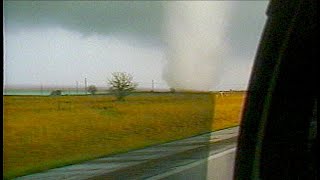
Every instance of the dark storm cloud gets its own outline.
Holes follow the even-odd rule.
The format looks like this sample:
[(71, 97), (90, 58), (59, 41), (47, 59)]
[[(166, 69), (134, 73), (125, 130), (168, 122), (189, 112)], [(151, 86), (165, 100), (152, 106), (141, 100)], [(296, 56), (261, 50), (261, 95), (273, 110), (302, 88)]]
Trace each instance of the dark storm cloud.
[(4, 11), (6, 30), (10, 31), (19, 30), (20, 28), (33, 27), (44, 27), (59, 26), (63, 28), (82, 33), (86, 35), (89, 34), (96, 33), (104, 35), (115, 32), (119, 33), (130, 33), (153, 36), (159, 36), (161, 33), (161, 26), (163, 10), (162, 3), (160, 2), (149, 2), (141, 1), (135, 2), (123, 1), (119, 2), (111, 1), (92, 1), (88, 2), (82, 1), (5, 1), (4, 6)]
[[(173, 6), (180, 10), (169, 11), (168, 7), (172, 2), (164, 1), (57, 1), (14, 1), (6, 0), (4, 4), (4, 29), (6, 38), (6, 66), (10, 83), (18, 82), (18, 73), (21, 83), (27, 78), (38, 83), (41, 76), (43, 82), (50, 78), (47, 68), (40, 68), (39, 61), (45, 67), (54, 60), (63, 64), (75, 59), (69, 67), (74, 67), (76, 62), (80, 62), (77, 69), (84, 69), (79, 73), (73, 70), (74, 76), (65, 75), (72, 83), (77, 76), (83, 76), (88, 72), (86, 66), (91, 66), (89, 59), (96, 58), (98, 68), (106, 68), (111, 72), (119, 69), (129, 71), (135, 67), (142, 77), (149, 81), (154, 71), (147, 74), (140, 68), (145, 68), (146, 63), (157, 62), (149, 67), (159, 67), (169, 60), (167, 54), (171, 47), (169, 42), (181, 44), (181, 54), (186, 55), (194, 50), (199, 51), (200, 56), (188, 56), (191, 69), (203, 67), (206, 69), (212, 66), (205, 63), (196, 67), (192, 62), (200, 59), (206, 59), (211, 62), (217, 59), (211, 56), (202, 57), (207, 53), (211, 54), (221, 49), (227, 52), (220, 58), (225, 65), (226, 78), (231, 78), (230, 82), (243, 80), (244, 83), (248, 78), (250, 68), (266, 18), (265, 13), (268, 1), (225, 1), (225, 7), (214, 8), (215, 1), (182, 1), (182, 7)], [(49, 70), (57, 70), (51, 73), (53, 78), (57, 74), (71, 71), (63, 71), (58, 63), (53, 63)], [(216, 43), (214, 38), (219, 36), (223, 34), (220, 42), (226, 46), (219, 45), (213, 49), (212, 45), (207, 45), (203, 42)], [(219, 11), (231, 8), (226, 17), (219, 19)], [(214, 23), (215, 20), (224, 22), (222, 31), (218, 33), (213, 29), (219, 29), (219, 23)], [(176, 20), (171, 24), (167, 24), (175, 17), (185, 17), (185, 21)], [(244, 65), (240, 74), (230, 73), (234, 71), (238, 72), (240, 65)], [(32, 78), (29, 74), (31, 65), (35, 74)], [(153, 78), (160, 78), (160, 70)], [(186, 51), (185, 44), (192, 50)], [(180, 64), (177, 69), (185, 70)], [(25, 62), (26, 56), (31, 62)], [(184, 56), (182, 65), (186, 65)], [(213, 10), (206, 6), (207, 2)], [(173, 28), (175, 33), (168, 31)], [(27, 75), (21, 75), (23, 71)], [(44, 70), (41, 74), (39, 69)], [(178, 50), (173, 47), (173, 51)], [(120, 67), (115, 70), (115, 66)], [(235, 80), (235, 76), (240, 77)]]
[[(124, 33), (133, 34), (140, 39), (150, 36), (157, 39), (163, 39), (164, 5), (168, 2), (155, 1), (157, 2), (139, 1), (55, 1), (4, 1), (4, 11), (6, 31), (15, 31), (22, 28), (43, 27), (60, 27), (87, 35), (95, 33), (106, 35), (117, 33)], [(234, 1), (229, 23), (229, 28), (227, 28), (227, 41), (229, 41), (232, 49), (232, 54), (236, 56), (243, 56), (252, 55), (247, 53), (252, 52), (252, 48), (256, 46), (258, 40), (259, 40), (261, 28), (265, 22), (265, 12), (267, 1), (258, 2), (252, 1)]]
[[(29, 27), (41, 27), (59, 26), (63, 28), (79, 32), (85, 34), (97, 33), (101, 34), (120, 33), (134, 33), (139, 36), (147, 36), (162, 37), (164, 5), (167, 2), (155, 1), (157, 2), (140, 1), (80, 1), (4, 1), (4, 12), (6, 29), (11, 31)], [(240, 53), (248, 52), (248, 49), (255, 45), (260, 32), (259, 27), (263, 26), (265, 19), (265, 13), (261, 14), (261, 12), (265, 12), (267, 1), (260, 2), (250, 1), (235, 1), (233, 4), (233, 9), (230, 21), (230, 27), (227, 32), (229, 41), (232, 41), (233, 48)]]

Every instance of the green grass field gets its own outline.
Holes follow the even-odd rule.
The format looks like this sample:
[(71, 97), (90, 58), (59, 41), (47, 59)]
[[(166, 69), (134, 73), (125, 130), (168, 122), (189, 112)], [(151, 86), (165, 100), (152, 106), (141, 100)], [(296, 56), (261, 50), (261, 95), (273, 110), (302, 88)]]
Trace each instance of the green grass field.
[(210, 131), (238, 125), (244, 94), (236, 93), (223, 97), (217, 97), (213, 94), (205, 93), (156, 93), (152, 94), (148, 93), (143, 94), (139, 93), (128, 97), (125, 102), (116, 102), (112, 96), (70, 96), (52, 97), (30, 96), (4, 96), (4, 120), (3, 124), (4, 135), (3, 140), (4, 158), (3, 162), (4, 178), (9, 179), (19, 176), (79, 162), (103, 156), (127, 151), (192, 136)]

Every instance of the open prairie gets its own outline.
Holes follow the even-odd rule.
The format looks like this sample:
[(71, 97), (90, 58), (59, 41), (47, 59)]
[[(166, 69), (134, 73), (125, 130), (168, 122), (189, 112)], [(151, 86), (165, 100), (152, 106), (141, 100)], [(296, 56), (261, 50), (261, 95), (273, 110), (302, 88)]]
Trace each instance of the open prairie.
[(4, 114), (3, 128), (4, 132), (3, 143), (4, 152), (3, 156), (4, 176), (7, 179), (48, 169), (75, 163), (103, 156), (127, 151), (196, 135), (211, 131), (238, 125), (244, 97), (244, 93), (232, 93), (222, 97), (211, 93), (140, 93), (128, 96), (124, 102), (116, 102), (112, 96), (59, 96), (55, 97), (45, 96), (3, 96), (4, 104), (3, 110)]

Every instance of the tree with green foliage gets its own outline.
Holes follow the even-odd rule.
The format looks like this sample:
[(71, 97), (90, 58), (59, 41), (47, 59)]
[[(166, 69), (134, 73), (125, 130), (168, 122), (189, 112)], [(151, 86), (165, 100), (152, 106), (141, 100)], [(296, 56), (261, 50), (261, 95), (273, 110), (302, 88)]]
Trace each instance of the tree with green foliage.
[(123, 101), (126, 96), (127, 96), (135, 90), (138, 85), (138, 84), (133, 82), (133, 76), (130, 74), (123, 72), (115, 72), (113, 73), (112, 74), (112, 78), (108, 80), (110, 87), (111, 85), (110, 90), (116, 97), (118, 101)]
[(62, 95), (62, 91), (60, 90), (55, 90), (51, 92), (50, 95), (53, 96), (61, 96)]
[(170, 88), (170, 92), (173, 93), (177, 92), (176, 91), (175, 88)]
[(93, 85), (90, 85), (88, 88), (88, 92), (93, 95), (96, 93), (97, 89), (97, 87)]

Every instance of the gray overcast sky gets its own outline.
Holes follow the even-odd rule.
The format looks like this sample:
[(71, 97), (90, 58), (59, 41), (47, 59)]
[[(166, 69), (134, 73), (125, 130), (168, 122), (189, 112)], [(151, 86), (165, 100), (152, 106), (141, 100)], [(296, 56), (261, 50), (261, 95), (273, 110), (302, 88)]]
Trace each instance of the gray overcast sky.
[[(191, 84), (185, 88), (195, 88), (191, 85), (203, 86), (203, 84), (191, 83), (197, 79), (189, 80), (193, 76), (197, 76), (197, 71), (183, 67), (184, 62), (175, 64), (176, 69), (168, 68), (174, 62), (173, 57), (179, 59), (178, 55), (185, 52), (176, 52), (183, 47), (195, 49), (198, 39), (216, 40), (210, 36), (218, 36), (223, 34), (223, 41), (218, 43), (226, 44), (222, 60), (219, 65), (213, 64), (220, 68), (219, 76), (220, 80), (210, 84), (210, 89), (234, 89), (246, 87), (254, 57), (266, 18), (265, 12), (269, 1), (229, 1), (217, 2), (213, 1), (205, 2), (178, 2), (158, 1), (154, 2), (142, 1), (89, 1), (4, 1), (4, 36), (5, 56), (4, 67), (5, 71), (4, 82), (6, 86), (19, 86), (26, 85), (41, 86), (75, 86), (76, 81), (83, 85), (83, 81), (86, 76), (89, 84), (100, 86), (106, 86), (111, 73), (117, 71), (125, 71), (133, 74), (135, 80), (139, 82), (141, 87), (151, 87), (151, 81), (154, 79), (156, 88), (168, 88), (168, 86), (179, 86), (178, 81)], [(208, 21), (210, 27), (210, 17), (223, 25), (223, 33), (202, 25)], [(166, 75), (171, 77), (182, 70), (186, 71), (185, 75), (171, 81), (163, 77), (167, 71), (174, 71)], [(204, 70), (208, 61), (191, 62), (191, 67), (199, 67)], [(188, 41), (171, 36), (184, 33), (187, 35)], [(199, 47), (206, 46), (206, 42), (202, 42)], [(171, 40), (182, 41), (177, 44)], [(183, 43), (196, 44), (184, 46)], [(194, 58), (198, 52), (191, 53)], [(174, 53), (168, 55), (169, 51)], [(207, 56), (212, 58), (218, 56)], [(199, 34), (194, 36), (195, 32)]]

